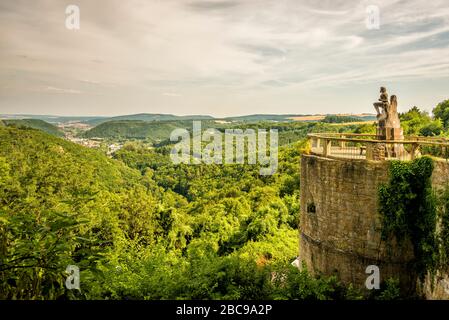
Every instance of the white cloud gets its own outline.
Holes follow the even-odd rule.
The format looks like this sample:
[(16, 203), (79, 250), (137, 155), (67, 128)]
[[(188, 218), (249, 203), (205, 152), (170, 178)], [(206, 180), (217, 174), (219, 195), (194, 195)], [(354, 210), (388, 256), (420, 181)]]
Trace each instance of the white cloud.
[(82, 80), (80, 80), (81, 82), (94, 85), (99, 85), (100, 83), (99, 81), (95, 81), (86, 79)]
[(162, 94), (165, 96), (172, 97), (181, 97), (181, 95), (177, 93), (170, 92), (166, 92)]
[(70, 89), (59, 88), (57, 87), (47, 86), (44, 90), (44, 91), (56, 93), (76, 94), (81, 94), (82, 92), (78, 90)]

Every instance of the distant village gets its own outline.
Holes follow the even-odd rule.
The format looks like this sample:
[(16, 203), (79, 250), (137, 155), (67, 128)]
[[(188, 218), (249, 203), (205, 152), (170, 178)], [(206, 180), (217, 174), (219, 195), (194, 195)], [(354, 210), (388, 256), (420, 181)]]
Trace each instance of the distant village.
[(84, 123), (76, 122), (68, 122), (66, 123), (61, 123), (57, 126), (65, 133), (65, 138), (70, 141), (77, 144), (81, 145), (85, 147), (98, 149), (105, 145), (107, 146), (107, 155), (111, 156), (123, 147), (123, 145), (119, 143), (111, 143), (102, 138), (97, 137), (89, 138), (78, 138), (79, 133), (91, 129), (91, 126)]

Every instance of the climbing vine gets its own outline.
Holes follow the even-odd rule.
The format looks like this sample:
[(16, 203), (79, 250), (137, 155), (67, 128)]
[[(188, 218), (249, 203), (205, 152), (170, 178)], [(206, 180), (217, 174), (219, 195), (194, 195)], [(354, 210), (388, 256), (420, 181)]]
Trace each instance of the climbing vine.
[(400, 244), (408, 238), (412, 242), (415, 258), (415, 269), (421, 277), (425, 275), (426, 271), (434, 272), (439, 261), (439, 240), (436, 233), (437, 227), (437, 206), (436, 197), (431, 187), (431, 177), (434, 167), (433, 160), (428, 157), (422, 157), (410, 162), (400, 161), (392, 161), (389, 168), (390, 178), (388, 184), (380, 186), (379, 193), (380, 212), (383, 218), (382, 236), (383, 240), (389, 240), (394, 235)]
[(438, 201), (440, 217), (441, 220), (440, 239), (441, 248), (440, 259), (441, 266), (448, 268), (449, 260), (449, 184), (443, 191), (439, 197), (439, 201)]

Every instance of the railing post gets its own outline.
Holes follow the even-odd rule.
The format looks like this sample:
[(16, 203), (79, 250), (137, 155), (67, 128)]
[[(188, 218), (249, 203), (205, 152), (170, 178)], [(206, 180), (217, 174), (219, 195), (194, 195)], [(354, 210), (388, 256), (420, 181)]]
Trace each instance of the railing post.
[(366, 160), (374, 160), (374, 144), (372, 143), (367, 143), (366, 146)]
[(316, 144), (316, 139), (313, 137), (308, 137), (308, 142), (310, 146), (310, 148), (314, 148)]
[[(345, 149), (346, 147), (346, 141), (341, 141), (340, 147), (341, 149)], [(343, 138), (343, 139), (347, 137), (344, 135), (342, 135), (341, 138)]]
[(328, 156), (331, 155), (331, 140), (327, 139), (322, 139), (324, 140), (323, 147), (323, 154), (324, 156)]
[(416, 157), (416, 153), (419, 147), (419, 144), (417, 143), (413, 143), (411, 149), (411, 160), (414, 160)]
[(313, 137), (308, 136), (307, 141), (307, 149), (309, 150), (309, 154), (311, 152), (313, 152), (313, 150), (315, 142), (315, 138)]
[(380, 161), (385, 160), (385, 148), (386, 148), (384, 143), (380, 143), (374, 142), (372, 143), (367, 143), (366, 146), (366, 160), (371, 160)]

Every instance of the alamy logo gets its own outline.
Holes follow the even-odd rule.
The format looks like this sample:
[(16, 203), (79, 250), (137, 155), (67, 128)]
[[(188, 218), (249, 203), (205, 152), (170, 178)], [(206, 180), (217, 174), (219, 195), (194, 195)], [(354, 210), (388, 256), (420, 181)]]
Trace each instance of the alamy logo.
[(66, 279), (65, 284), (67, 289), (72, 290), (80, 290), (80, 271), (78, 266), (74, 265), (71, 265), (67, 266), (66, 271), (69, 275)]
[(68, 7), (67, 5), (65, 12), (67, 16), (65, 21), (65, 25), (67, 29), (72, 30), (79, 30), (80, 28), (80, 10), (78, 6), (76, 5), (69, 5)]
[(369, 290), (377, 289), (376, 290), (380, 289), (380, 271), (378, 266), (374, 265), (369, 265), (366, 269), (365, 274), (370, 274), (367, 278), (365, 284), (366, 288)]
[(366, 8), (366, 15), (367, 13), (366, 22), (366, 28), (369, 30), (376, 30), (380, 29), (380, 10), (378, 6), (374, 5), (371, 5)]
[[(261, 175), (272, 175), (276, 172), (278, 165), (278, 131), (270, 128), (269, 133), (269, 153), (267, 153), (268, 133), (266, 129), (258, 129), (257, 134), (254, 129), (226, 129), (224, 135), (224, 164), (244, 164), (247, 157), (247, 164), (255, 165), (258, 162), (260, 166), (264, 166), (259, 171)], [(199, 164), (202, 162), (206, 164), (223, 164), (223, 133), (216, 129), (208, 129), (202, 132), (200, 121), (193, 121), (193, 132), (192, 139), (188, 130), (179, 128), (174, 130), (170, 136), (170, 141), (178, 143), (172, 148), (170, 156), (173, 163), (178, 164), (182, 163), (187, 164)], [(245, 140), (247, 145), (248, 154), (245, 157)], [(203, 148), (202, 147), (202, 142), (211, 142)]]

